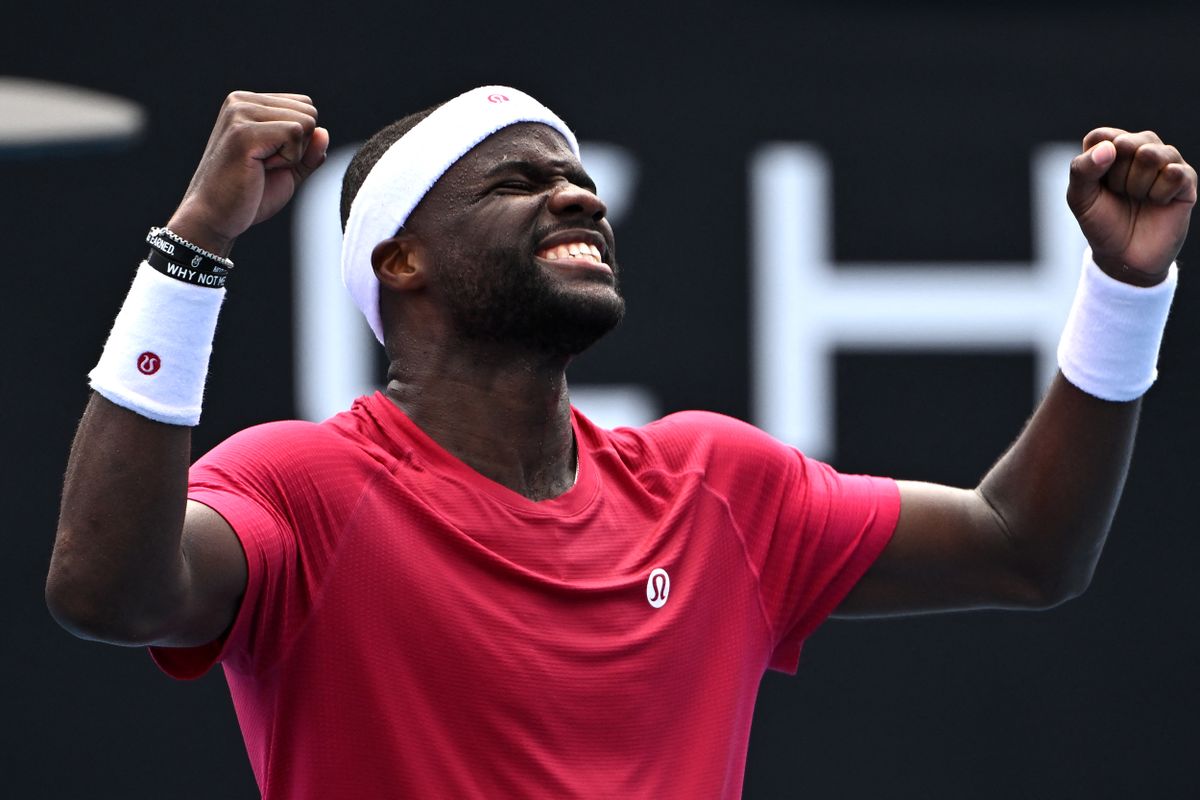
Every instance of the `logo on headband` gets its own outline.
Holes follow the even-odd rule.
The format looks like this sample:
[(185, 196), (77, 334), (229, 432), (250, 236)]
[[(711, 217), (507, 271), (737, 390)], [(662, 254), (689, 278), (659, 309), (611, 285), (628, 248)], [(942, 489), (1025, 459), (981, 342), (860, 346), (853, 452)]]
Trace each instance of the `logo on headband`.
[(496, 93), (490, 94), (487, 98), (488, 102), (495, 104), (503, 103), (509, 101), (509, 99), (505, 94)]

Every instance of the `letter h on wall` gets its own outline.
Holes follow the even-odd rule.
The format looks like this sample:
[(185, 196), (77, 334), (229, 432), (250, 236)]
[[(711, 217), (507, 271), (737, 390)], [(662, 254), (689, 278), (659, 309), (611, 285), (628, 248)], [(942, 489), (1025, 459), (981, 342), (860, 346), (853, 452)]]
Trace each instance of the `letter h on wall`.
[(837, 347), (883, 350), (987, 350), (1032, 348), (1036, 354), (1039, 396), (1056, 370), (1056, 347), (1077, 283), (1084, 240), (1064, 200), (1070, 161), (1076, 148), (1058, 144), (1039, 147), (1032, 160), (1033, 262), (999, 264), (833, 263), (830, 167), (825, 155), (810, 144), (772, 143), (758, 149), (750, 161), (752, 274), (753, 408), (756, 425), (813, 456), (829, 458), (834, 450), (836, 390), (832, 358)]

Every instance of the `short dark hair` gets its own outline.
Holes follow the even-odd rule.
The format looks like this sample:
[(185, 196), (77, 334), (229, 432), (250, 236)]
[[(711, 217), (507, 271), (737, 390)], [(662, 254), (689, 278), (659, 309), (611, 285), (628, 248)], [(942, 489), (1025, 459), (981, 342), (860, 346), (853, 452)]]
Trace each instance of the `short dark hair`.
[(345, 229), (353, 201), (370, 171), (387, 150), (397, 141), (442, 104), (435, 105), (408, 115), (388, 125), (369, 138), (353, 157), (343, 177), (340, 204), (341, 228)]

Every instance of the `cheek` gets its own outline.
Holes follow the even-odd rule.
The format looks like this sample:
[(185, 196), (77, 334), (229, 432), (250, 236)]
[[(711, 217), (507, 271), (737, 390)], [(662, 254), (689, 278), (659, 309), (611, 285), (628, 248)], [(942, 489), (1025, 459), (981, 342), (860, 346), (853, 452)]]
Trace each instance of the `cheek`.
[(533, 240), (541, 204), (532, 200), (527, 202), (508, 202), (499, 207), (487, 209), (469, 222), (462, 234), (488, 249), (518, 249), (528, 247)]

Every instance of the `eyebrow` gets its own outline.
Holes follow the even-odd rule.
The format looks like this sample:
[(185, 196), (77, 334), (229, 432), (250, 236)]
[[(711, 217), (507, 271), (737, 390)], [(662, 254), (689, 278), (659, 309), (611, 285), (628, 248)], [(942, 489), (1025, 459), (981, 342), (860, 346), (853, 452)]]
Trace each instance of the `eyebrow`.
[(516, 159), (501, 161), (485, 173), (484, 178), (489, 179), (505, 173), (516, 172), (539, 178), (560, 174), (565, 177), (573, 183), (595, 193), (596, 185), (586, 171), (576, 164), (563, 160), (556, 160), (545, 162)]

